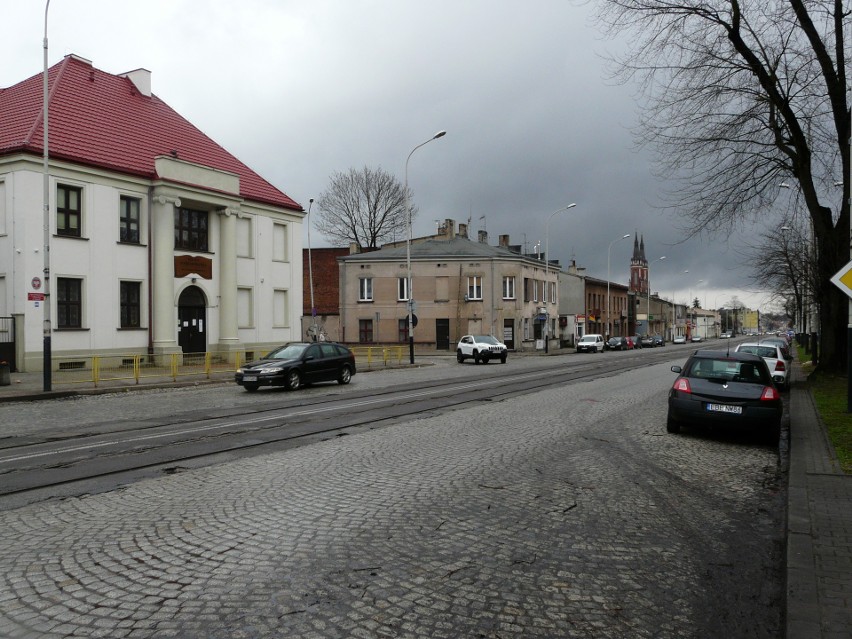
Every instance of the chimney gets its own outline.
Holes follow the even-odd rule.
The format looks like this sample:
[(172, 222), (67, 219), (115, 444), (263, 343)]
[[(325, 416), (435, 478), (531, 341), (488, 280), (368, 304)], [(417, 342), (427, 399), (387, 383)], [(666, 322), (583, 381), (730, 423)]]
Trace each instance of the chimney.
[(508, 248), (510, 243), (510, 236), (507, 234), (503, 235), (499, 235), (499, 246), (504, 248)]
[(468, 225), (464, 223), (459, 223), (458, 228), (458, 235), (459, 237), (468, 238)]
[(446, 236), (449, 240), (456, 236), (455, 235), (455, 224), (454, 220), (450, 219), (445, 219), (444, 223), (442, 227), (442, 235)]
[(121, 75), (121, 77), (126, 77), (132, 82), (141, 95), (151, 97), (151, 72), (144, 68), (140, 68)]
[(479, 243), (482, 243), (487, 244), (488, 240), (488, 235), (486, 230), (480, 229), (478, 232), (478, 239)]

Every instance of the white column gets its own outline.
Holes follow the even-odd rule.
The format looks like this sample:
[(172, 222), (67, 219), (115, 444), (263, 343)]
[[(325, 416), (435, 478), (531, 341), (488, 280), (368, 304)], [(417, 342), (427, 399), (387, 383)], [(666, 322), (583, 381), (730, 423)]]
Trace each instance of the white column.
[(219, 342), (226, 350), (230, 350), (239, 343), (238, 334), (237, 306), (236, 247), (236, 222), (238, 210), (228, 208), (218, 212), (220, 217), (219, 250), (219, 322), (220, 330)]
[(152, 242), (152, 289), (153, 347), (155, 353), (167, 353), (179, 351), (176, 339), (176, 322), (177, 322), (174, 281), (174, 212), (176, 207), (180, 207), (181, 203), (178, 198), (161, 195), (152, 197), (151, 208)]

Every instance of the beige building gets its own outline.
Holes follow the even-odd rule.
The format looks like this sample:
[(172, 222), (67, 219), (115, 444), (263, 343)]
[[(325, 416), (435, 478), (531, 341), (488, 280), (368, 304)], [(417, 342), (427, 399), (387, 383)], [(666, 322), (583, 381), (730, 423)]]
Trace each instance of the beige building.
[[(410, 248), (415, 325), (414, 340), (416, 346), (452, 351), (460, 336), (471, 333), (492, 334), (514, 350), (527, 350), (542, 346), (545, 323), (549, 326), (549, 347), (558, 347), (558, 264), (546, 264), (544, 260), (522, 254), (519, 247), (510, 247), (508, 235), (500, 235), (498, 247), (489, 245), (485, 231), (480, 231), (477, 242), (468, 238), (467, 225), (446, 220), (435, 235), (412, 240)], [(372, 252), (351, 254), (340, 258), (340, 340), (349, 343), (378, 344), (408, 344), (408, 336), (407, 242), (397, 242)]]

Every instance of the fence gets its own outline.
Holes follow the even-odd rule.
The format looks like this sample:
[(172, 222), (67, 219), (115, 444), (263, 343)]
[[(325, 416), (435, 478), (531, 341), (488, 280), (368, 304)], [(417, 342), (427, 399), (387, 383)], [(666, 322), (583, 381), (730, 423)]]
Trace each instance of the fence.
[[(74, 384), (92, 384), (96, 387), (105, 383), (123, 383), (128, 385), (160, 382), (177, 382), (179, 378), (227, 379), (228, 374), (233, 374), (246, 360), (246, 352), (213, 352), (199, 353), (177, 353), (160, 355), (120, 354), (97, 356), (53, 357), (55, 369), (52, 375), (52, 382), (57, 385)], [(360, 370), (398, 365), (402, 363), (405, 350), (403, 346), (360, 346), (351, 348), (356, 358), (356, 367)], [(249, 357), (254, 357), (253, 353), (249, 352)]]

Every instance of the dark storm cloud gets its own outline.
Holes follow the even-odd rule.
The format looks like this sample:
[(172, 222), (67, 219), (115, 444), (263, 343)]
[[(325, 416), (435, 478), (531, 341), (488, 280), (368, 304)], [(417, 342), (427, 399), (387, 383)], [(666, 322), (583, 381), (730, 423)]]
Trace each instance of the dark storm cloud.
[[(494, 244), (499, 234), (509, 234), (513, 243), (544, 246), (547, 219), (553, 211), (576, 201), (577, 207), (552, 218), (549, 236), (550, 256), (566, 264), (573, 259), (595, 277), (607, 277), (607, 246), (625, 233), (644, 235), (647, 258), (667, 257), (652, 266), (652, 288), (685, 302), (691, 290), (711, 305), (727, 303), (733, 295), (755, 304), (765, 296), (751, 294), (741, 255), (722, 238), (699, 237), (683, 242), (677, 219), (662, 213), (658, 207), (665, 182), (653, 175), (648, 153), (635, 150), (630, 131), (638, 110), (630, 87), (608, 84), (599, 53), (620, 43), (603, 41), (589, 20), (590, 8), (556, 0), (524, 2), (444, 1), (283, 2), (279, 0), (110, 2), (106, 0), (55, 1), (50, 9), (50, 64), (71, 52), (114, 74), (142, 66), (152, 71), (154, 93), (304, 206), (324, 189), (332, 172), (380, 166), (403, 180), (408, 152), (441, 129), (448, 134), (416, 151), (409, 164), (409, 182), (420, 210), (414, 234), (433, 233), (436, 220), (450, 218), (486, 228)], [(18, 3), (5, 7), (5, 24), (14, 24), (0, 45), (6, 63), (0, 73), (0, 86), (7, 86), (41, 71), (44, 4)], [(633, 239), (615, 243), (611, 253), (611, 280), (626, 283)]]

